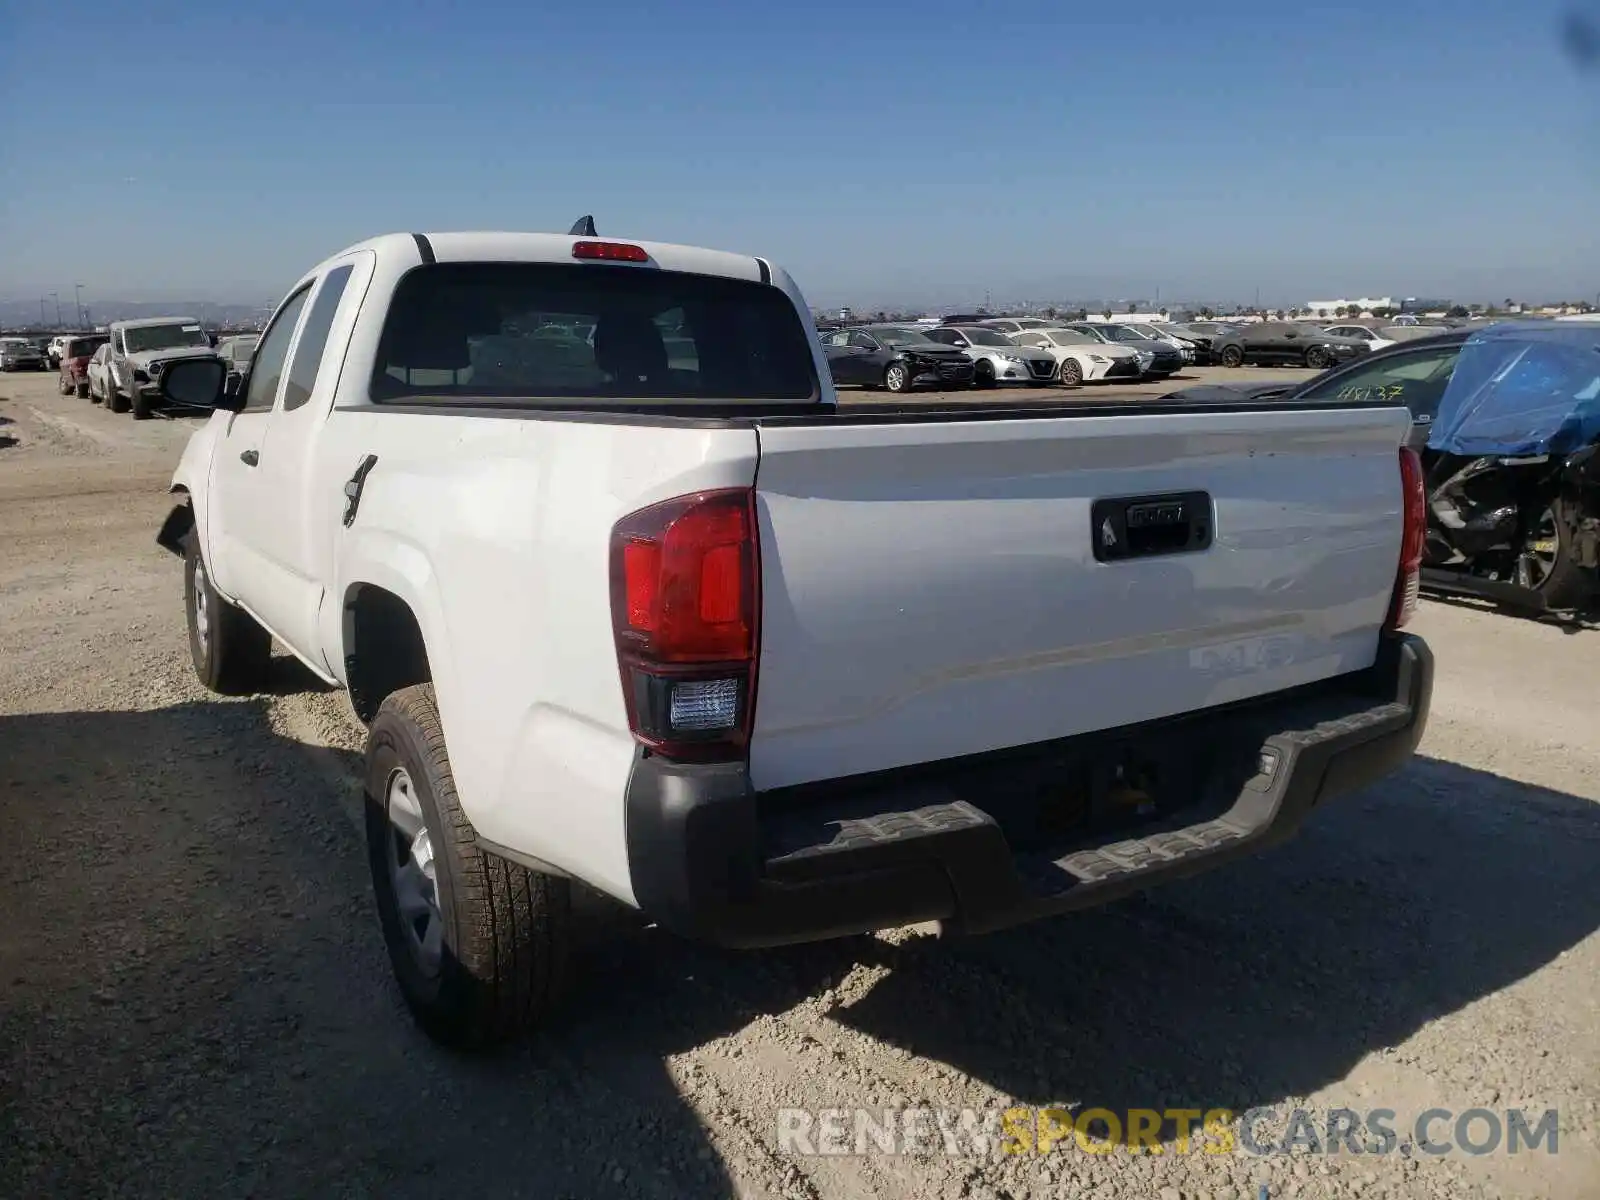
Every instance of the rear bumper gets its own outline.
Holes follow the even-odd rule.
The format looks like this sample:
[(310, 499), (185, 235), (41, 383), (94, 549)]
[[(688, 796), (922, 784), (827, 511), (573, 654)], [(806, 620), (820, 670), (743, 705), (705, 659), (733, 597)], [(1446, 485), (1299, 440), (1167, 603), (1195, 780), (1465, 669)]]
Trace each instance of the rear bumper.
[[(642, 755), (636, 760), (627, 795), (627, 847), (634, 894), (645, 914), (677, 933), (727, 946), (754, 947), (818, 940), (935, 919), (957, 933), (979, 933), (1098, 904), (1211, 868), (1290, 836), (1320, 802), (1376, 781), (1408, 761), (1426, 726), (1433, 672), (1432, 655), (1420, 638), (1404, 635), (1385, 639), (1373, 668), (1328, 683), (1236, 706), (972, 759), (777, 792), (755, 793), (742, 764), (688, 765)], [(1154, 813), (1137, 816), (1112, 781), (1118, 767), (1155, 766), (1144, 778)]]

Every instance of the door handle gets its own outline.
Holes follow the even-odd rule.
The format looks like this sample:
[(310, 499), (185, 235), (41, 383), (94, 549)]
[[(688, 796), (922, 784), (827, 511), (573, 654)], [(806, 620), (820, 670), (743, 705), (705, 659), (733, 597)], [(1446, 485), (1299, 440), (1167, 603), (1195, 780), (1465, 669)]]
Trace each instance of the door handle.
[(257, 465), (259, 461), (259, 454), (257, 450), (252, 449), (244, 451), (240, 455), (240, 459), (245, 465), (253, 467)]

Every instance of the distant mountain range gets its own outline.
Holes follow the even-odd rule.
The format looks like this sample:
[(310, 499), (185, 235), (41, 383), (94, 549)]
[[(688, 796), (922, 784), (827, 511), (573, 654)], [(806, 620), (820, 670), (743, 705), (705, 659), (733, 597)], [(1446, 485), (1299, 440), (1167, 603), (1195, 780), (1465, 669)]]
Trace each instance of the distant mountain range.
[[(85, 300), (93, 325), (104, 325), (111, 321), (175, 315), (194, 317), (207, 325), (222, 326), (251, 325), (264, 321), (272, 311), (272, 304), (241, 304), (194, 300), (182, 301), (163, 301)], [(55, 302), (47, 300), (44, 307), (44, 322), (41, 327), (41, 309), (38, 299), (29, 300), (0, 300), (0, 330), (57, 328)], [(61, 326), (71, 328), (75, 323), (71, 297), (61, 307)]]

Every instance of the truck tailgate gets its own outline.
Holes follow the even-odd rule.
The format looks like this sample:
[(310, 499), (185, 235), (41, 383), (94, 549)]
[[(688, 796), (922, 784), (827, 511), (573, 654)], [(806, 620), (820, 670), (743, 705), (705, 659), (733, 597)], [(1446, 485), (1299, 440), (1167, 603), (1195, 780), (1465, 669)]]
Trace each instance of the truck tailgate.
[(1371, 666), (1395, 581), (1403, 522), (1398, 450), (1410, 422), (1403, 408), (1235, 412), (1191, 411), (990, 420), (762, 424), (757, 481), (762, 585), (761, 644), (749, 769), (756, 788), (768, 789), (1048, 740), (1245, 699)]

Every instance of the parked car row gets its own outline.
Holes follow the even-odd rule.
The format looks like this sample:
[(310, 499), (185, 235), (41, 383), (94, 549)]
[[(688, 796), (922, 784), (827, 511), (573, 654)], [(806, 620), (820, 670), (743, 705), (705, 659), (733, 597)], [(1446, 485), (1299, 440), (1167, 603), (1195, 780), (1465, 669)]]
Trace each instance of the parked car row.
[(822, 341), (835, 384), (882, 388), (901, 393), (925, 384), (945, 388), (1052, 385), (1076, 386), (1095, 381), (1165, 379), (1199, 358), (1195, 342), (1160, 327), (1132, 324), (1051, 321), (1037, 318), (999, 318), (979, 320), (951, 319), (936, 327), (882, 323), (847, 326), (823, 332)]
[(222, 358), (230, 375), (239, 375), (247, 365), (256, 341), (254, 335), (224, 338), (215, 344), (196, 318), (177, 316), (113, 322), (105, 333), (70, 335), (60, 341), (59, 388), (62, 395), (75, 394), (118, 413), (131, 411), (137, 420), (151, 416), (161, 397), (160, 381), (164, 370), (175, 360), (199, 357)]

